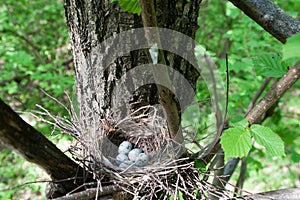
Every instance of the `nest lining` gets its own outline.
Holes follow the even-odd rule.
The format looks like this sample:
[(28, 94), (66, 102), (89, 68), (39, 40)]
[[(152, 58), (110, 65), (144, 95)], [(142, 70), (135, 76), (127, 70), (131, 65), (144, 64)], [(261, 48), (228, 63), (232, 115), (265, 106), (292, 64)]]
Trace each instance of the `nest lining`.
[(175, 143), (168, 136), (168, 132), (165, 120), (161, 117), (157, 115), (155, 108), (151, 107), (153, 110), (147, 113), (145, 112), (136, 116), (135, 117), (135, 113), (148, 110), (150, 106), (142, 108), (120, 120), (115, 120), (108, 118), (100, 120), (100, 124), (96, 131), (95, 137), (91, 138), (89, 137), (85, 138), (85, 145), (90, 153), (96, 157), (101, 160), (104, 157), (109, 160), (111, 164), (114, 164), (114, 159), (116, 156), (117, 148), (121, 142), (126, 141), (131, 142), (134, 146), (134, 148), (139, 148), (143, 150), (147, 155), (149, 155), (152, 161), (159, 160), (159, 162), (162, 162), (162, 155), (171, 155), (175, 152), (168, 152)]

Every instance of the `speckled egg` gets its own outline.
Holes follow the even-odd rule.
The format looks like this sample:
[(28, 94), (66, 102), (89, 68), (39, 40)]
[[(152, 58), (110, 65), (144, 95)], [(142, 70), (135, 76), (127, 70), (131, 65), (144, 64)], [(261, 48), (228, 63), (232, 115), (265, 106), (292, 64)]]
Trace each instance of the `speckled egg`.
[(135, 162), (138, 156), (138, 155), (142, 153), (142, 150), (138, 148), (135, 148), (131, 150), (128, 154), (129, 160), (133, 161), (134, 162)]
[(147, 165), (149, 161), (149, 156), (144, 153), (140, 153), (137, 158), (135, 162), (135, 165), (139, 167), (142, 167)]
[(116, 163), (118, 166), (122, 163), (129, 163), (130, 161), (127, 155), (123, 154), (118, 154), (116, 157)]
[(121, 154), (127, 154), (131, 151), (132, 147), (132, 144), (131, 143), (127, 141), (123, 141), (119, 146), (118, 149), (118, 153)]

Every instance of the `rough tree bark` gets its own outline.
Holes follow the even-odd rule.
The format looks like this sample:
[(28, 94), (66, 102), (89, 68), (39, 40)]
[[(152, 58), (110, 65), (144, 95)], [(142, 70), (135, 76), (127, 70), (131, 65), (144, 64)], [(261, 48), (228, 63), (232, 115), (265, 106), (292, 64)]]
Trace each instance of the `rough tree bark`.
[[(75, 1), (65, 0), (65, 8), (67, 21), (74, 59), (77, 88), (77, 95), (82, 119), (92, 109), (104, 113), (116, 113), (111, 110), (112, 105), (119, 108), (134, 102), (137, 108), (148, 103), (144, 101), (154, 101), (148, 97), (155, 93), (156, 87), (145, 88), (148, 90), (142, 92), (143, 88), (136, 95), (128, 96), (126, 91), (119, 91), (114, 96), (112, 93), (118, 80), (122, 76), (126, 76), (127, 71), (136, 66), (149, 62), (146, 54), (143, 50), (132, 52), (115, 60), (107, 70), (101, 61), (106, 56), (100, 53), (93, 55), (97, 46), (106, 39), (114, 34), (134, 28), (142, 27), (142, 22), (141, 17), (123, 12), (121, 8), (116, 4), (104, 0), (95, 2), (87, 0), (79, 3)], [(188, 2), (183, 1), (177, 2), (169, 0), (156, 1), (156, 12), (159, 27), (169, 28), (183, 33), (193, 38), (197, 29), (197, 20), (200, 1), (196, 0)], [(199, 75), (188, 63), (178, 56), (166, 53), (167, 63), (182, 72), (194, 86), (196, 80)], [(110, 43), (104, 51), (113, 53), (114, 49), (109, 49), (109, 46), (115, 45)], [(120, 112), (116, 118), (123, 118), (127, 113)], [(84, 126), (89, 127), (89, 123), (87, 119)], [(135, 80), (131, 80), (132, 84), (136, 85)], [(124, 90), (127, 90), (125, 86)]]
[(291, 67), (287, 73), (285, 75), (272, 85), (272, 87), (268, 92), (252, 110), (248, 113), (246, 117), (250, 125), (254, 124), (260, 117), (270, 109), (270, 107), (274, 105), (284, 94), (300, 77), (300, 61), (299, 61), (294, 65), (296, 66)]
[[(136, 27), (142, 27), (142, 22), (140, 17), (123, 12), (115, 3), (111, 3), (107, 0), (97, 1), (86, 1), (66, 0), (64, 4), (68, 23), (74, 58), (77, 87), (77, 94), (78, 100), (81, 110), (81, 117), (84, 118), (89, 111), (94, 109), (102, 113), (109, 113), (111, 104), (114, 100), (111, 96), (111, 92), (115, 82), (119, 77), (131, 68), (140, 64), (149, 62), (144, 52), (140, 51), (132, 52), (125, 56), (116, 60), (111, 66), (108, 71), (103, 70), (103, 66), (96, 66), (91, 63), (91, 50), (97, 46), (103, 40), (116, 33)], [(4, 117), (0, 121), (0, 138), (2, 142), (14, 149), (22, 155), (29, 161), (37, 164), (50, 174), (53, 181), (58, 181), (58, 186), (47, 196), (52, 198), (64, 195), (70, 191), (76, 188), (84, 182), (81, 176), (83, 170), (74, 162), (57, 149), (51, 142), (29, 125), (24, 122), (21, 118), (1, 101), (1, 117)], [(195, 0), (188, 2), (177, 2), (170, 0), (165, 0), (156, 2), (156, 14), (158, 18), (158, 26), (164, 27), (179, 31), (193, 38), (197, 29), (197, 22), (199, 6), (201, 0)], [(185, 75), (194, 86), (199, 75), (197, 70), (193, 69), (189, 63), (178, 56), (165, 52), (168, 63)], [(129, 97), (115, 99), (115, 104), (124, 105), (122, 100), (138, 102), (136, 108), (144, 105), (144, 101), (151, 104), (156, 92), (156, 87), (148, 87), (144, 92), (142, 87), (139, 92), (130, 99)], [(84, 126), (89, 127), (90, 123), (86, 119)], [(88, 93), (89, 89), (92, 89), (93, 93)], [(69, 181), (60, 181), (65, 179), (72, 179)], [(74, 177), (79, 179), (74, 183)], [(145, 98), (142, 94), (146, 93)], [(119, 95), (123, 96), (121, 92)]]
[[(97, 1), (91, 0), (78, 1), (74, 0), (65, 0), (64, 5), (71, 43), (75, 68), (76, 92), (80, 111), (81, 127), (85, 130), (90, 130), (91, 127), (100, 126), (100, 118), (108, 116), (117, 119), (122, 119), (133, 109), (137, 109), (144, 105), (158, 103), (157, 89), (155, 85), (146, 86), (137, 89), (134, 94), (129, 93), (130, 87), (137, 88), (137, 81), (127, 76), (125, 80), (133, 85), (123, 87), (121, 91), (114, 91), (119, 80), (126, 75), (129, 70), (137, 66), (149, 63), (148, 54), (148, 50), (136, 50), (116, 59), (107, 64), (107, 54), (116, 54), (115, 48), (135, 41), (121, 41), (117, 44), (114, 43), (106, 44), (104, 49), (99, 49), (101, 43), (110, 37), (127, 30), (143, 27), (141, 16), (134, 15), (123, 11), (116, 3), (112, 3), (108, 0), (101, 0)], [(193, 38), (198, 27), (197, 23), (199, 7), (201, 0), (182, 1), (166, 0), (156, 1), (155, 5), (158, 27), (168, 28), (182, 33)], [(179, 56), (165, 51), (166, 64), (181, 72), (195, 88), (197, 78), (199, 77), (199, 72), (195, 69), (189, 63)], [(186, 44), (186, 52), (193, 52), (193, 45)], [(169, 38), (173, 44), (177, 44), (176, 38)], [(185, 98), (189, 98), (190, 94), (186, 94)], [(179, 80), (171, 80), (175, 83)], [(114, 108), (120, 108), (118, 111)], [(139, 76), (143, 77), (143, 73)]]
[(285, 12), (279, 7), (271, 0), (228, 0), (231, 2), (238, 8), (251, 18), (268, 32), (274, 36), (277, 39), (283, 43), (285, 43), (286, 39), (296, 33), (300, 32), (300, 22), (295, 19)]

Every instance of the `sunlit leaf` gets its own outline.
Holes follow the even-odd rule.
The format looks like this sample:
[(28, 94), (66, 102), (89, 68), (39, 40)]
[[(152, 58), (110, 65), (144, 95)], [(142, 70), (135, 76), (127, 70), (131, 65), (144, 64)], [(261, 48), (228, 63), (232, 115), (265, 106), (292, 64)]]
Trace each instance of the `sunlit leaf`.
[(282, 52), (283, 56), (283, 60), (286, 60), (292, 58), (300, 58), (300, 33), (296, 34), (287, 39), (286, 43), (283, 47)]
[(265, 147), (267, 151), (267, 155), (268, 154), (272, 156), (285, 156), (284, 147), (284, 143), (280, 137), (269, 128), (264, 126), (255, 124), (251, 126), (251, 133), (256, 142), (261, 145)]
[(140, 15), (140, 7), (138, 1), (139, 0), (111, 0), (111, 2), (118, 2), (121, 7), (126, 11), (130, 13), (136, 14)]
[(252, 145), (250, 132), (245, 129), (241, 127), (234, 127), (236, 128), (231, 128), (226, 130), (221, 137), (221, 144), (225, 154), (225, 160), (226, 160), (230, 157), (242, 157), (247, 156), (250, 150)]

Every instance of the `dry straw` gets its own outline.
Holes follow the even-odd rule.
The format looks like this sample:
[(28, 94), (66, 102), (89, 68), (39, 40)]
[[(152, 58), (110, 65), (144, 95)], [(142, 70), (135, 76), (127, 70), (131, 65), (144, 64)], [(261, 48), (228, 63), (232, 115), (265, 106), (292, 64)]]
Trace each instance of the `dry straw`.
[[(159, 115), (156, 108), (152, 106), (146, 106), (139, 109), (122, 119), (118, 120), (109, 117), (103, 118), (97, 123), (99, 126), (95, 128), (93, 132), (89, 132), (81, 127), (81, 122), (70, 99), (71, 105), (70, 109), (54, 98), (50, 96), (48, 96), (62, 106), (68, 111), (70, 118), (56, 116), (52, 114), (42, 106), (38, 106), (41, 111), (35, 111), (33, 115), (39, 114), (39, 119), (52, 125), (62, 133), (70, 135), (75, 139), (69, 150), (73, 158), (87, 171), (92, 173), (97, 182), (98, 191), (101, 191), (103, 187), (102, 182), (107, 180), (126, 193), (131, 195), (130, 199), (169, 199), (171, 196), (174, 199), (206, 199), (210, 196), (229, 198), (229, 195), (219, 190), (202, 178), (205, 176), (210, 175), (201, 170), (190, 157), (183, 145), (171, 140), (168, 136), (168, 131), (165, 119)], [(115, 158), (117, 154), (117, 147), (124, 140), (129, 141), (149, 155), (151, 159), (149, 164), (144, 167), (139, 167), (131, 166), (127, 168), (119, 168), (115, 163)]]

